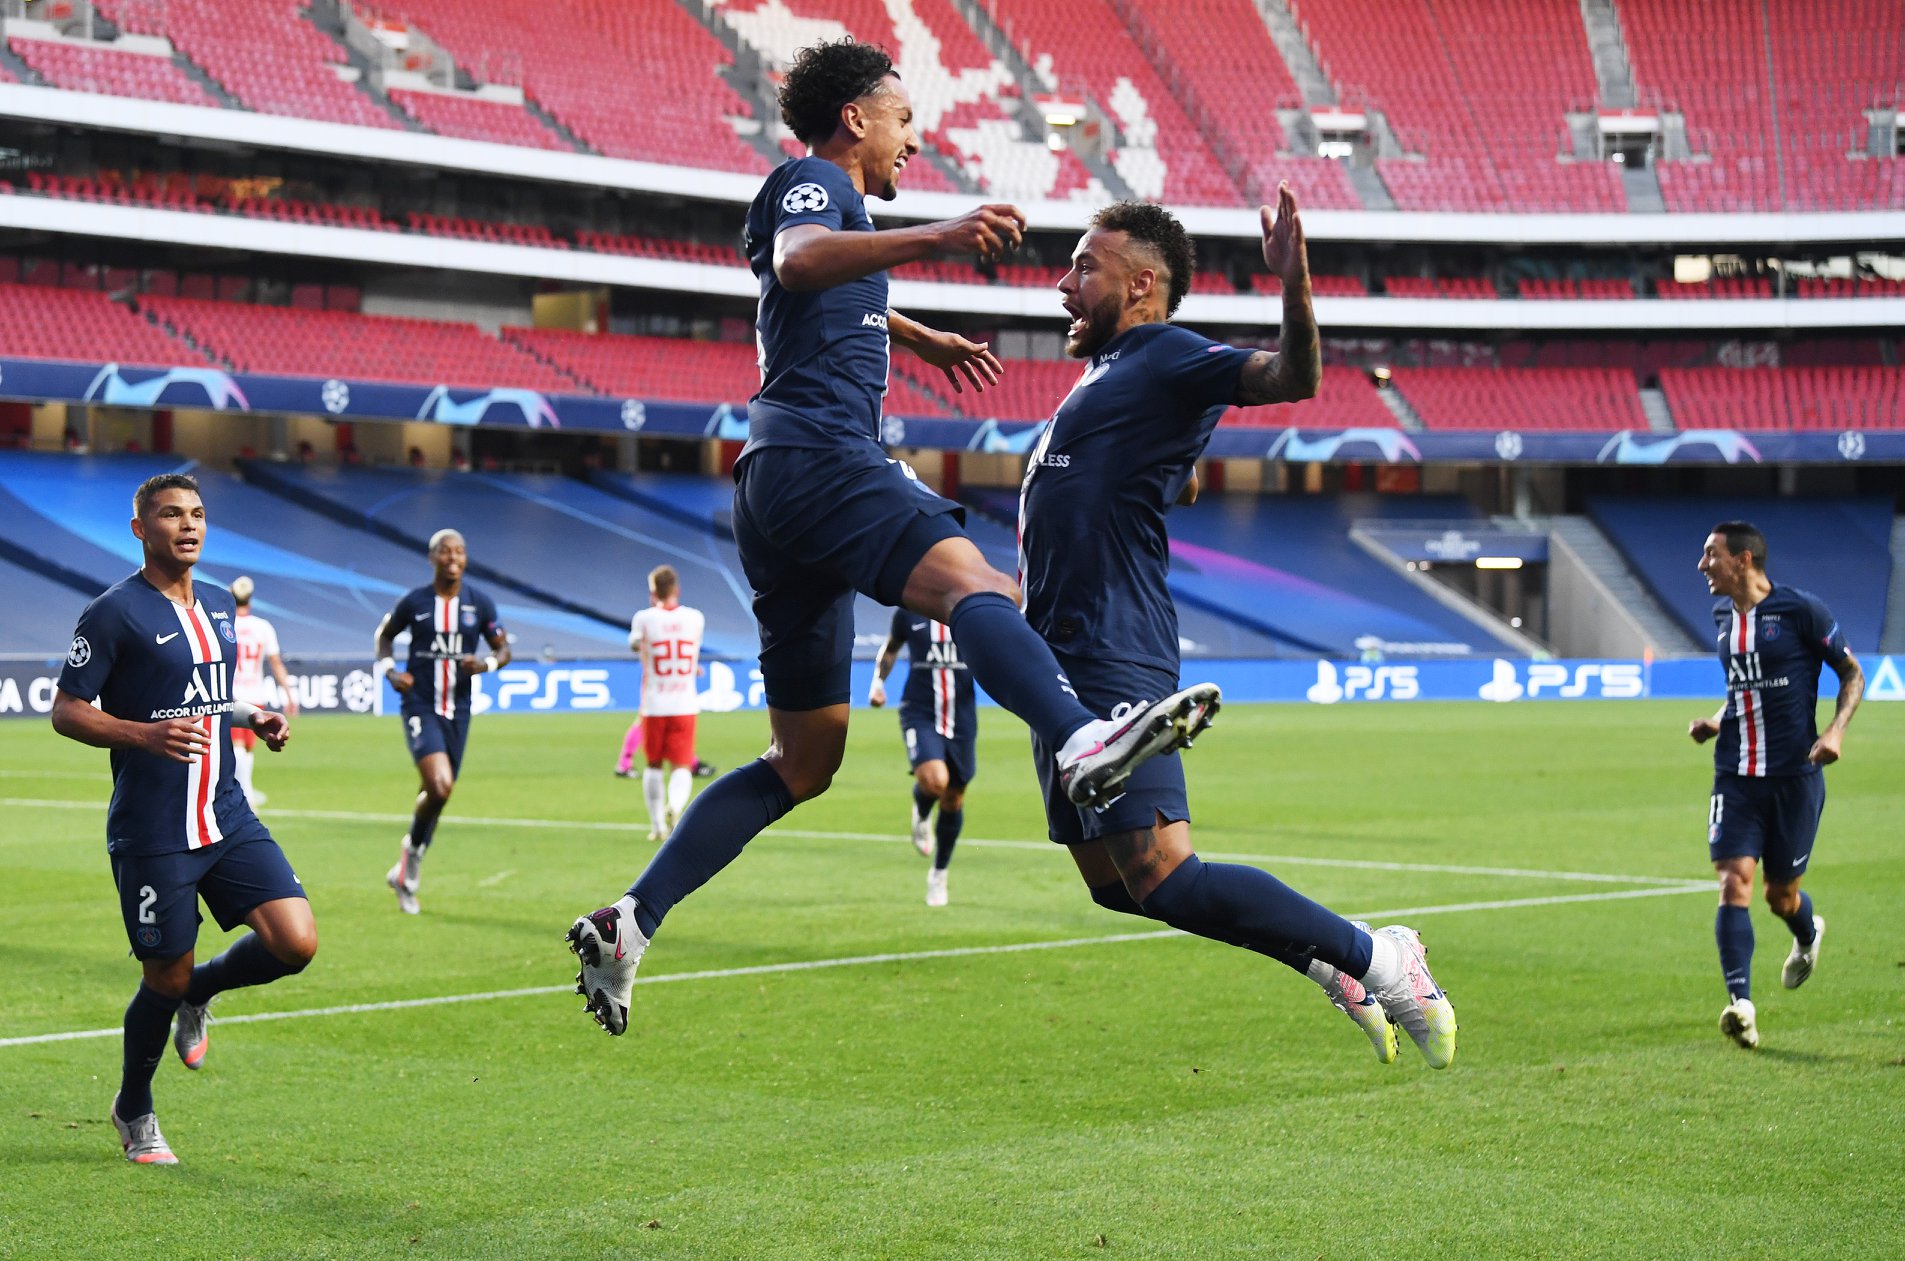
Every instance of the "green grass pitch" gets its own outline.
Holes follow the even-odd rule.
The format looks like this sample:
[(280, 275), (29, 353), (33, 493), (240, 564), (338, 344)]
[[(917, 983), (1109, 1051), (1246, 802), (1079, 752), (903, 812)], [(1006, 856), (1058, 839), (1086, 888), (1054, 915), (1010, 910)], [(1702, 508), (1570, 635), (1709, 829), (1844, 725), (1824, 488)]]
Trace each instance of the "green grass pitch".
[[(104, 1115), (119, 1072), (117, 1036), (19, 1043), (34, 1035), (116, 1028), (135, 982), (102, 845), (106, 755), (58, 739), (43, 722), (0, 723), (0, 1257), (1266, 1258), (1905, 1256), (1905, 948), (1896, 924), (1905, 889), (1905, 706), (1869, 705), (1853, 724), (1807, 884), (1830, 926), (1819, 973), (1793, 994), (1777, 980), (1791, 938), (1760, 904), (1754, 911), (1762, 1049), (1747, 1054), (1724, 1040), (1704, 828), (1710, 760), (1683, 737), (1693, 703), (1232, 707), (1189, 758), (1200, 853), (1260, 863), (1336, 909), (1415, 923), (1462, 1019), (1456, 1065), (1432, 1074), (1411, 1046), (1388, 1068), (1310, 984), (1265, 959), (1100, 911), (1042, 831), (1022, 729), (989, 713), (947, 910), (924, 907), (924, 864), (902, 837), (909, 788), (893, 716), (861, 713), (837, 784), (672, 914), (644, 964), (629, 1037), (609, 1040), (582, 1013), (562, 935), (571, 918), (617, 895), (649, 857), (638, 783), (610, 776), (624, 716), (484, 716), (424, 876), (421, 917), (400, 917), (384, 882), (414, 782), (394, 719), (304, 719), (285, 755), (259, 758), (268, 819), (314, 898), (322, 947), (304, 976), (222, 998), (206, 1069), (190, 1075), (169, 1054), (155, 1085), (159, 1117), (183, 1164), (170, 1169), (126, 1165)], [(763, 745), (763, 717), (704, 718), (703, 755), (729, 768)], [(459, 996), (470, 1001), (322, 1013), (324, 1009)], [(206, 924), (201, 958), (227, 940)]]

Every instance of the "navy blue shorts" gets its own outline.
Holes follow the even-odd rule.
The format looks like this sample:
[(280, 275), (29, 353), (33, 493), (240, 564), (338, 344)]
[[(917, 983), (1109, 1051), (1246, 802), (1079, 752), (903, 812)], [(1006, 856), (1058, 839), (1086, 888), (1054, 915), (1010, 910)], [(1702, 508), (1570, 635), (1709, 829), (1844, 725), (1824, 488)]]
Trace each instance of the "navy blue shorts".
[(868, 444), (822, 449), (767, 447), (751, 452), (736, 465), (733, 528), (743, 568), (753, 590), (753, 610), (759, 626), (764, 693), (768, 706), (789, 711), (810, 710), (850, 702), (856, 591), (890, 607), (899, 603), (908, 577), (926, 552), (946, 538), (962, 536), (963, 508), (922, 485), (909, 467)]
[(955, 709), (954, 736), (948, 737), (938, 731), (931, 712), (902, 705), (899, 710), (901, 729), (906, 746), (910, 770), (916, 771), (923, 762), (938, 760), (947, 763), (949, 784), (959, 787), (969, 784), (976, 776), (976, 706)]
[[(1035, 768), (1045, 800), (1049, 839), (1058, 844), (1072, 845), (1116, 834), (1155, 827), (1159, 814), (1167, 822), (1189, 821), (1188, 799), (1181, 758), (1176, 751), (1152, 758), (1139, 766), (1127, 782), (1124, 793), (1103, 808), (1077, 808), (1060, 788), (1054, 750), (1032, 737)], [(1179, 690), (1175, 673), (1156, 667), (1116, 661), (1092, 661), (1055, 653), (1062, 671), (1082, 704), (1098, 718), (1121, 717), (1132, 708), (1154, 702)]]
[(453, 777), (459, 774), (469, 729), (469, 717), (445, 718), (429, 710), (404, 707), (401, 711), (403, 733), (413, 761), (419, 761), (433, 753), (445, 753), (449, 760)]
[(272, 900), (307, 897), (282, 850), (261, 823), (254, 828), (199, 849), (152, 855), (111, 854), (111, 865), (132, 954), (139, 959), (171, 960), (194, 949), (200, 921), (197, 902), (201, 898), (225, 932), (237, 927), (254, 908)]
[(1817, 772), (1790, 776), (1749, 777), (1730, 773), (1716, 773), (1709, 809), (1709, 850), (1712, 861), (1738, 857), (1757, 858), (1766, 881), (1786, 883), (1804, 874), (1812, 852), (1826, 797), (1825, 776)]

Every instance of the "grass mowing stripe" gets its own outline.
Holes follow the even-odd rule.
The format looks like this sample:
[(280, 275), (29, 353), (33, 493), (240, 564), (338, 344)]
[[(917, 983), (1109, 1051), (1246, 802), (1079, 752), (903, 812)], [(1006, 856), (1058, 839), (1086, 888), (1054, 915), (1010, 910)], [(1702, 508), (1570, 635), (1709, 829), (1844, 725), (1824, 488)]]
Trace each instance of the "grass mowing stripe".
[[(852, 956), (638, 977), (636, 985), (682, 982), (789, 973), (846, 967), (1063, 949), (1190, 936), (1169, 928), (1151, 931), (1045, 941)], [(400, 1010), (574, 992), (573, 984), (452, 995), (220, 1017), (219, 1024), (251, 1023)], [(1655, 888), (1354, 912), (1349, 917), (1364, 920), (1630, 899), (1709, 891), (1708, 884), (1690, 884), (1677, 888)], [(118, 1036), (122, 1027), (0, 1038), (0, 1048)]]
[[(1686, 878), (1467, 865), (1429, 864), (1216, 851), (1199, 851), (1203, 858), (1265, 865), (1304, 866), (1357, 870), (1468, 875), (1626, 884), (1651, 884), (1675, 891), (1688, 882)], [(639, 823), (455, 815), (452, 820), (459, 825), (514, 828), (641, 833), (647, 829)], [(408, 824), (413, 816), (405, 814), (325, 810), (273, 809), (265, 821), (275, 818)], [(808, 830), (774, 827), (767, 834), (802, 839), (885, 842), (903, 839), (898, 834)], [(0, 807), (105, 810), (105, 802), (0, 797)], [(960, 837), (961, 846), (1047, 852), (1055, 847), (1049, 841)]]

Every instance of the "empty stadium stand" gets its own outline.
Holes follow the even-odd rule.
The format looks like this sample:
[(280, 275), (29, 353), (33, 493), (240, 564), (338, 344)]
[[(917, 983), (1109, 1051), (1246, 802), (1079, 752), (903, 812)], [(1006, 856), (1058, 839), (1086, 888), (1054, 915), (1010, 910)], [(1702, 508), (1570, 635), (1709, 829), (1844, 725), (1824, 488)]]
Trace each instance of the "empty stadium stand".
[(245, 475), (260, 486), (413, 547), (420, 558), (431, 534), (446, 526), (458, 529), (468, 541), (471, 579), (580, 610), (621, 629), (625, 645), (627, 618), (646, 604), (645, 575), (657, 564), (675, 564), (691, 601), (707, 615), (706, 645), (710, 654), (745, 658), (759, 650), (756, 632), (732, 543), (709, 531), (691, 532), (678, 521), (587, 484), (558, 477), (352, 468), (324, 469), (248, 462)]
[(1368, 518), (1448, 519), (1453, 524), (1477, 518), (1473, 508), (1456, 496), (1407, 496), (1267, 497), (1216, 494), (1170, 514), (1173, 590), (1303, 652), (1356, 658), (1367, 635), (1384, 642), (1390, 655), (1459, 655), (1503, 651), (1505, 646), (1486, 630), (1455, 613), (1360, 548), (1348, 536), (1353, 522)]
[(1883, 429), (1905, 427), (1905, 389), (1901, 389), (1901, 371), (1895, 367), (1820, 366), (1816, 367), (1749, 368), (1707, 367), (1662, 369), (1660, 382), (1679, 428), (1736, 428), (1758, 430)]
[(1392, 429), (1397, 427), (1396, 417), (1382, 401), (1373, 382), (1363, 370), (1345, 365), (1330, 365), (1327, 360), (1316, 398), (1297, 403), (1230, 409), (1220, 423), (1225, 426), (1330, 428), (1347, 427)]
[(1418, 367), (1393, 369), (1392, 381), (1430, 429), (1598, 430), (1645, 429), (1647, 424), (1632, 373), (1608, 368), (1542, 368), (1500, 369)]
[(427, 385), (450, 384), (484, 388), (506, 385), (552, 392), (583, 392), (579, 382), (512, 345), (487, 336), (471, 324), (283, 307), (259, 306), (147, 295), (141, 307), (238, 371), (328, 377), (345, 373), (376, 380)]
[(69, 647), (78, 617), (91, 596), (76, 587), (0, 558), (0, 590), (5, 590), (7, 599), (0, 601), (0, 653), (16, 654), (41, 653), (51, 662), (60, 661)]
[(392, 88), (389, 93), (391, 100), (430, 130), (445, 136), (569, 152), (572, 147), (519, 105), (491, 101), (464, 94), (416, 91)]
[(1775, 581), (1808, 590), (1822, 599), (1839, 620), (1855, 653), (1872, 653), (1880, 643), (1891, 573), (1890, 542), (1894, 517), (1889, 497), (1851, 497), (1827, 499), (1643, 498), (1592, 497), (1587, 503), (1588, 512), (1671, 614), (1702, 644), (1714, 644), (1713, 599), (1695, 568), (1704, 540), (1716, 523), (1744, 519), (1758, 526), (1768, 539), (1768, 574)]
[(305, 19), (300, 0), (170, 0), (162, 6), (132, 3), (122, 0), (95, 0), (99, 10), (129, 32), (165, 36), (246, 108), (263, 113), (387, 129), (401, 126), (358, 87), (341, 79), (333, 68), (347, 61), (342, 48)]
[(553, 0), (531, 7), (499, 0), (376, 0), (376, 13), (413, 23), (483, 81), (512, 82), (593, 150), (607, 156), (731, 171), (765, 172), (770, 164), (738, 135), (726, 119), (753, 115), (749, 105), (719, 76), (734, 61), (731, 53), (677, 3), (628, 3), (623, 0)]
[(201, 106), (214, 106), (218, 103), (166, 57), (118, 50), (103, 44), (10, 37), (7, 46), (50, 85), (68, 90)]
[[(32, 541), (29, 561), (20, 542), (6, 545), (15, 566), (35, 564), (34, 577), (55, 589), (58, 618), (32, 617), (23, 609), (10, 615), (41, 638), (63, 619), (65, 625), (51, 640), (0, 638), (0, 651), (30, 651), (24, 644), (64, 645), (83, 603), (136, 569), (142, 560), (138, 542), (127, 529), (131, 490), (147, 476), (177, 469), (192, 472), (200, 481), (209, 519), (207, 556), (196, 572), (222, 586), (242, 572), (259, 582), (258, 610), (275, 621), (288, 656), (368, 656), (371, 630), (399, 593), (428, 581), (429, 569), (422, 547), (405, 548), (230, 477), (171, 456), (85, 457), (0, 453), (0, 504), (15, 508)], [(511, 592), (496, 592), (505, 622), (516, 636), (519, 652), (599, 655), (624, 646), (627, 631), (617, 623), (578, 615)], [(9, 605), (19, 600), (9, 586)]]
[(1568, 111), (1592, 108), (1597, 87), (1578, 5), (1568, 0), (1501, 0), (1457, 5), (1438, 0), (1291, 0), (1290, 7), (1348, 106), (1380, 110), (1409, 157), (1379, 160), (1380, 175), (1401, 210), (1508, 211), (1619, 211), (1626, 207), (1617, 171), (1610, 163), (1565, 161)]
[(1359, 209), (1364, 207), (1340, 163), (1322, 158), (1293, 156), (1277, 110), (1301, 107), (1302, 97), (1252, 0), (1125, 0), (1120, 7), (1138, 41), (1210, 142), (1213, 150), (1250, 197), (1261, 203), (1273, 203), (1279, 181), (1288, 181), (1303, 207)]
[(166, 366), (206, 363), (206, 358), (102, 292), (0, 283), (0, 348), (9, 356), (63, 360), (99, 360), (141, 365)]

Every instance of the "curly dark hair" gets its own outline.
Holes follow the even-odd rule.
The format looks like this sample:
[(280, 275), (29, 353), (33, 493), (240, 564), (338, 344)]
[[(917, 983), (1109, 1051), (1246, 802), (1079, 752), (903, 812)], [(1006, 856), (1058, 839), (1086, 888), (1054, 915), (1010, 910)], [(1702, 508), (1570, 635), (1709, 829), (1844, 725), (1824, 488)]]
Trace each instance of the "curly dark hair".
[(778, 95), (782, 119), (801, 143), (812, 144), (825, 140), (838, 125), (843, 106), (878, 91), (885, 77), (896, 74), (891, 57), (884, 48), (846, 38), (835, 42), (821, 42), (800, 50), (785, 73)]
[(1167, 317), (1174, 314), (1190, 287), (1196, 264), (1194, 245), (1180, 221), (1162, 206), (1145, 202), (1121, 201), (1101, 209), (1091, 219), (1089, 226), (1108, 231), (1120, 231), (1155, 251), (1164, 265), (1168, 282)]

